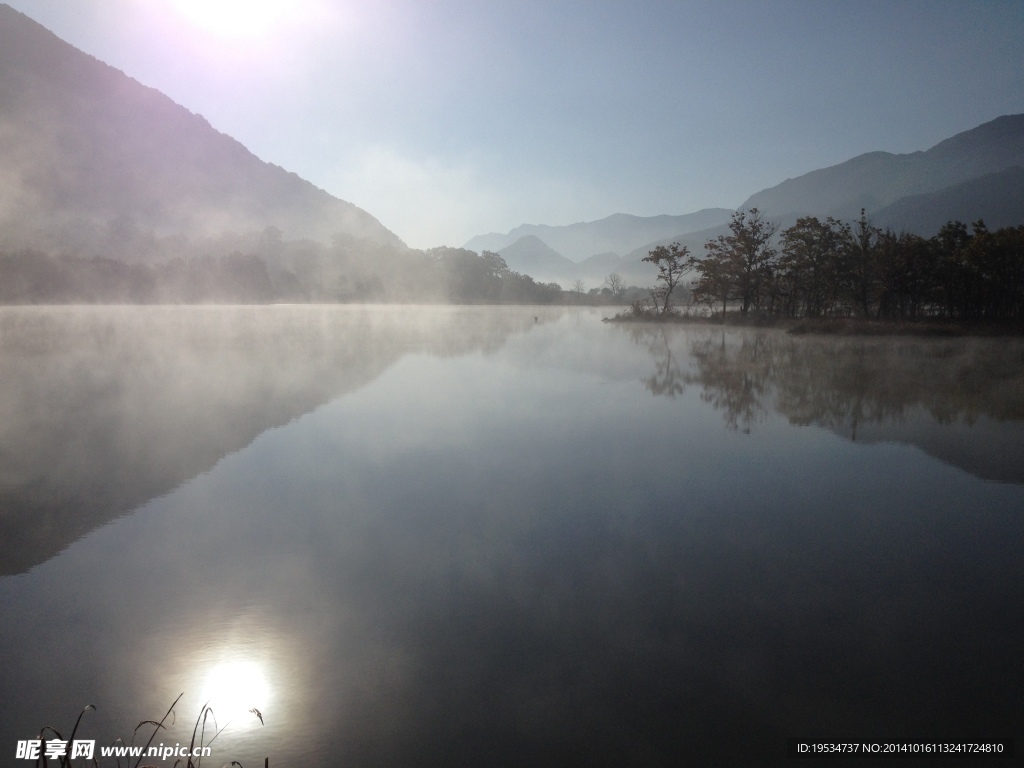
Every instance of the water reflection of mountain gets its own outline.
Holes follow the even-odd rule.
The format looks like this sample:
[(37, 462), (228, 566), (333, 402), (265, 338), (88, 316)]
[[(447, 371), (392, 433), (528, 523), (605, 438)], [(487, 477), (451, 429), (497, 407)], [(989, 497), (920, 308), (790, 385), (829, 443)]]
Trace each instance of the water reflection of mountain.
[(675, 329), (639, 327), (631, 330), (635, 342), (647, 346), (654, 358), (655, 373), (643, 381), (652, 394), (676, 396), (691, 384), (701, 388), (701, 398), (722, 412), (729, 428), (748, 432), (774, 410), (796, 425), (817, 425), (858, 442), (890, 441), (915, 445), (927, 453), (982, 478), (1024, 484), (1024, 342), (1014, 339), (794, 338), (777, 331)]
[(0, 574), (18, 573), (46, 560), (89, 531), (209, 469), (222, 457), (242, 448), (266, 430), (288, 422), (330, 400), (370, 382), (404, 354), (419, 352), (448, 355), (498, 348), (511, 334), (534, 325), (538, 309), (497, 311), (492, 308), (338, 307), (223, 307), (67, 308), (6, 308), (0, 311), (0, 514)]

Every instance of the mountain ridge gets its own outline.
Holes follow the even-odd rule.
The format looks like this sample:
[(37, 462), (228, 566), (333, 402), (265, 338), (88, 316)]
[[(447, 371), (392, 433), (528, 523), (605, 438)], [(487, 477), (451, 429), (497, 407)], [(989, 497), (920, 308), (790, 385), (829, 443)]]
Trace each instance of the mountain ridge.
[(490, 250), (499, 252), (524, 236), (536, 236), (548, 246), (570, 261), (579, 263), (595, 255), (611, 252), (621, 255), (643, 244), (660, 238), (697, 230), (728, 221), (732, 211), (724, 208), (707, 208), (688, 214), (645, 217), (622, 213), (616, 213), (598, 220), (567, 225), (522, 224), (505, 233), (490, 233), (472, 238), (462, 247), (472, 250)]
[(528, 274), (544, 282), (557, 282), (564, 283), (572, 280), (577, 265), (553, 249), (537, 236), (531, 234), (520, 237), (511, 244), (497, 252), (503, 257), (510, 268), (523, 274)]
[(1024, 166), (1024, 114), (1004, 115), (948, 138), (926, 150), (900, 154), (878, 151), (861, 154), (841, 163), (794, 177), (751, 195), (740, 208), (756, 207), (769, 216), (792, 214), (855, 218), (862, 207), (870, 214), (905, 197), (931, 193), (1018, 165)]
[(873, 212), (872, 218), (875, 225), (922, 234), (935, 234), (947, 221), (956, 220), (969, 224), (982, 219), (991, 230), (1024, 224), (1024, 167), (1014, 166), (1005, 170), (981, 176), (932, 192), (903, 197), (891, 204)]
[(110, 227), (147, 231), (154, 237), (181, 235), (199, 237), (277, 227), (285, 237), (328, 242), (336, 234), (404, 248), (403, 242), (370, 214), (278, 166), (263, 161), (237, 141), (161, 93), (63, 41), (41, 25), (7, 5), (0, 6), (0, 218), (6, 247), (54, 246), (45, 239), (56, 239), (62, 250), (73, 250), (77, 240), (105, 253)]

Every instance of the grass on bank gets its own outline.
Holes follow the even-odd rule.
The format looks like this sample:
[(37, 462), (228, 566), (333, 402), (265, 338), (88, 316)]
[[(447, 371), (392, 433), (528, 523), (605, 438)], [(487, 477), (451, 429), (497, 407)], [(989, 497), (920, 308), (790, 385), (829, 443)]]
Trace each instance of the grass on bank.
[[(202, 768), (202, 753), (205, 747), (210, 747), (231, 722), (219, 727), (213, 708), (207, 703), (202, 707), (194, 725), (188, 749), (188, 757), (176, 759), (172, 768)], [(47, 758), (44, 747), (34, 765), (47, 767), (52, 764), (60, 768), (71, 768), (75, 765), (98, 767), (100, 755), (95, 753), (91, 759), (81, 758), (76, 763), (69, 754), (85, 713), (97, 708), (89, 703), (79, 715), (67, 741), (53, 726), (46, 726), (40, 730), (38, 739), (45, 743), (48, 736), (66, 743), (65, 754), (55, 759)], [(123, 757), (128, 768), (159, 768), (153, 763), (142, 764), (153, 742), (161, 730), (167, 730), (168, 717), (173, 725), (176, 706), (185, 693), (181, 693), (175, 700), (160, 721), (142, 720), (135, 728), (130, 742), (126, 743), (119, 736), (109, 747), (134, 747), (139, 731), (150, 725), (153, 730), (133, 766), (130, 757), (120, 756), (113, 757), (117, 766), (121, 768)], [(263, 724), (263, 714), (253, 707), (250, 711)], [(211, 721), (213, 734), (207, 742), (208, 725)], [(244, 767), (239, 761), (231, 761), (225, 765)], [(264, 768), (269, 768), (269, 758), (264, 759)]]

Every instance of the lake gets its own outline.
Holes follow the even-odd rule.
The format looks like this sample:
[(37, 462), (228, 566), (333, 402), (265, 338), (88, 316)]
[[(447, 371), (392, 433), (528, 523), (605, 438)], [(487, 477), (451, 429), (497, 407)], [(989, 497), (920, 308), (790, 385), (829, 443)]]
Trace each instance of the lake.
[(197, 715), (208, 700), (223, 727), (208, 764), (380, 766), (457, 765), (760, 765), (784, 761), (786, 738), (897, 740), (1021, 739), (1024, 704), (1024, 342), (1015, 339), (797, 338), (773, 330), (602, 324), (608, 310), (554, 307), (0, 307), (0, 659), (0, 727), (8, 752), (49, 724), (67, 737), (80, 710), (91, 703), (78, 735), (104, 745), (165, 713), (181, 692), (174, 723), (156, 742), (188, 744)]

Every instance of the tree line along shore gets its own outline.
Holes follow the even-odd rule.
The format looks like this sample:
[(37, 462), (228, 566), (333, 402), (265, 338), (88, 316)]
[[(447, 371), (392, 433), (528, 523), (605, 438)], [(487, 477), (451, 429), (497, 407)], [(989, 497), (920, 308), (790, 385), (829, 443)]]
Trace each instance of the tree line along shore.
[(529, 304), (623, 304), (646, 295), (647, 290), (615, 284), (615, 291), (606, 286), (585, 291), (582, 283), (567, 291), (556, 283), (542, 283), (511, 269), (497, 253), (442, 247), (421, 251), (339, 236), (329, 246), (306, 240), (286, 241), (273, 226), (261, 233), (222, 236), (203, 243), (151, 243), (148, 251), (165, 251), (166, 258), (150, 261), (92, 255), (51, 254), (39, 249), (0, 250), (0, 304), (155, 304), (382, 303)]
[(1024, 225), (990, 231), (981, 220), (969, 225), (951, 220), (930, 238), (873, 226), (863, 213), (855, 223), (805, 216), (783, 231), (755, 208), (734, 213), (727, 232), (706, 242), (700, 258), (678, 243), (653, 248), (645, 259), (659, 270), (654, 288), (627, 287), (617, 274), (609, 275), (603, 286), (585, 291), (579, 280), (571, 291), (511, 270), (499, 254), (444, 247), (418, 251), (339, 237), (329, 246), (309, 241), (285, 241), (277, 228), (195, 244), (155, 263), (95, 256), (54, 255), (33, 249), (0, 251), (0, 304), (116, 303), (271, 303), (446, 302), (464, 304), (561, 304), (630, 305), (614, 319), (649, 321), (720, 321), (747, 324), (782, 324), (804, 330), (837, 331), (917, 324), (932, 327), (1020, 327), (1024, 321)]
[(969, 225), (950, 220), (932, 238), (874, 227), (863, 213), (855, 223), (805, 216), (782, 232), (755, 208), (734, 213), (728, 232), (706, 242), (702, 259), (677, 243), (654, 248), (644, 260), (658, 267), (657, 286), (616, 320), (677, 320), (698, 318), (764, 324), (780, 321), (802, 321), (797, 328), (826, 330), (840, 328), (844, 320), (849, 327), (867, 328), (868, 324), (945, 323), (948, 328), (967, 325), (1020, 326), (1024, 317), (1024, 225), (990, 231), (981, 220)]

